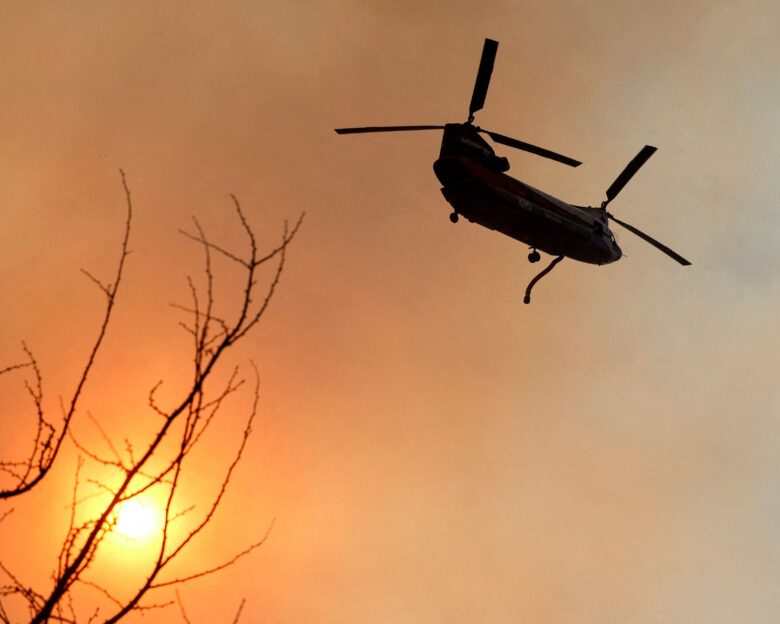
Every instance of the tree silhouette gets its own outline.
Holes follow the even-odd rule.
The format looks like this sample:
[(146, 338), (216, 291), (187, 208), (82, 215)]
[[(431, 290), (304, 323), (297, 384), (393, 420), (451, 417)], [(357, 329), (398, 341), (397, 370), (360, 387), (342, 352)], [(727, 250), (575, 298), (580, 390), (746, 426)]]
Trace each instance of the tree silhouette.
[[(33, 353), (24, 345), (25, 361), (0, 369), (0, 375), (27, 371), (29, 378), (24, 383), (33, 405), (37, 424), (28, 455), (23, 460), (0, 460), (0, 499), (9, 499), (26, 494), (49, 474), (67, 437), (80, 452), (71, 495), (69, 525), (54, 566), (51, 586), (42, 590), (28, 586), (0, 559), (0, 569), (7, 579), (0, 587), (0, 623), (11, 624), (14, 607), (27, 613), (30, 622), (116, 622), (133, 612), (170, 605), (172, 601), (148, 602), (157, 591), (223, 570), (263, 544), (271, 527), (254, 542), (211, 566), (182, 573), (171, 566), (197, 539), (213, 519), (226, 494), (229, 482), (243, 455), (258, 410), (259, 384), (257, 369), (252, 363), (252, 382), (248, 384), (235, 367), (220, 384), (213, 377), (228, 352), (256, 326), (268, 308), (284, 269), (287, 249), (299, 229), (303, 214), (291, 229), (286, 225), (279, 245), (263, 254), (237, 199), (231, 195), (237, 217), (247, 240), (242, 253), (211, 242), (197, 220), (193, 218), (194, 232), (181, 231), (203, 251), (203, 283), (200, 287), (188, 276), (190, 303), (174, 306), (187, 316), (180, 324), (191, 338), (191, 378), (176, 400), (159, 401), (157, 395), (163, 380), (153, 386), (147, 396), (148, 407), (159, 419), (157, 429), (145, 439), (139, 452), (127, 441), (120, 451), (96, 419), (89, 415), (105, 445), (104, 451), (95, 451), (75, 438), (72, 423), (109, 326), (128, 258), (133, 205), (124, 173), (120, 170), (127, 208), (127, 215), (120, 256), (112, 281), (105, 283), (87, 271), (83, 271), (105, 296), (105, 310), (97, 337), (70, 399), (62, 402), (61, 417), (55, 421), (44, 410), (42, 374)], [(162, 498), (163, 517), (148, 569), (133, 588), (124, 587), (121, 599), (113, 594), (104, 582), (89, 575), (107, 537), (115, 531), (121, 506), (153, 490)], [(182, 499), (181, 484), (185, 471), (192, 470), (191, 455), (223, 408), (226, 399), (246, 385), (251, 387), (251, 403), (236, 449), (228, 460), (214, 497), (197, 516), (195, 507)], [(238, 292), (238, 312), (230, 316), (223, 314), (214, 294), (217, 278), (214, 257), (220, 256), (239, 268), (244, 278)], [(78, 586), (96, 591), (102, 603), (87, 617), (77, 611), (73, 594)], [(259, 289), (259, 269), (268, 263), (275, 263), (268, 285)], [(99, 467), (101, 478), (84, 479), (82, 472), (86, 463)], [(84, 512), (85, 501), (99, 500), (98, 511)], [(11, 511), (0, 510), (0, 524)], [(181, 616), (188, 621), (180, 600)], [(182, 529), (185, 515), (189, 524)]]

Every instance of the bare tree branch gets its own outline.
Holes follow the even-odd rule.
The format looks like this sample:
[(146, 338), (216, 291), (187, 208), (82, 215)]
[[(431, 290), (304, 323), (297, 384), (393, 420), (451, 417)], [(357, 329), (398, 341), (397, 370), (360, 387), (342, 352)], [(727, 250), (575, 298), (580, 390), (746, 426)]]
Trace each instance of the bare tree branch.
[[(24, 494), (40, 483), (50, 470), (62, 446), (86, 383), (104, 339), (110, 322), (119, 286), (122, 279), (126, 259), (130, 252), (128, 247), (132, 214), (132, 203), (124, 172), (120, 168), (120, 173), (127, 206), (127, 215), (119, 262), (111, 284), (106, 285), (86, 271), (83, 272), (99, 286), (106, 298), (106, 306), (101, 326), (71, 398), (58, 431), (45, 417), (42, 405), (43, 397), (41, 375), (36, 360), (25, 344), (24, 349), (29, 358), (29, 365), (34, 369), (35, 385), (26, 384), (37, 414), (37, 430), (34, 447), (26, 461), (26, 469), (22, 472), (13, 474), (18, 478), (9, 486), (0, 487), (0, 499), (6, 499)], [(0, 461), (0, 467), (8, 467), (9, 462)]]
[(246, 603), (246, 599), (244, 598), (239, 605), (237, 612), (233, 620), (233, 624), (238, 624), (241, 615), (244, 607)]
[(178, 605), (179, 605), (182, 617), (186, 624), (192, 624), (188, 617), (185, 610), (183, 603), (181, 599), (180, 593), (177, 588), (175, 593)]
[[(172, 574), (171, 564), (192, 548), (217, 515), (236, 470), (245, 453), (259, 406), (259, 374), (253, 362), (254, 380), (252, 398), (236, 448), (227, 459), (226, 468), (212, 498), (197, 515), (193, 503), (182, 500), (182, 487), (194, 449), (203, 441), (230, 398), (240, 392), (246, 383), (235, 366), (219, 385), (211, 379), (231, 348), (251, 331), (267, 311), (284, 271), (287, 249), (300, 228), (303, 214), (290, 231), (286, 223), (280, 243), (268, 253), (260, 254), (253, 231), (237, 199), (231, 195), (241, 229), (246, 234), (246, 248), (242, 254), (209, 240), (197, 219), (193, 219), (195, 234), (182, 232), (186, 238), (199, 244), (204, 257), (200, 287), (188, 276), (189, 305), (173, 305), (189, 317), (181, 323), (191, 338), (192, 376), (188, 386), (167, 406), (156, 397), (163, 380), (153, 385), (147, 396), (148, 409), (159, 418), (156, 430), (145, 439), (137, 450), (129, 439), (124, 439), (124, 450), (121, 454), (98, 420), (88, 413), (110, 453), (97, 452), (78, 440), (71, 426), (76, 408), (107, 331), (126, 260), (133, 206), (124, 173), (120, 170), (127, 206), (127, 218), (119, 263), (112, 282), (105, 283), (87, 271), (82, 271), (103, 293), (107, 302), (102, 324), (72, 396), (62, 406), (62, 422), (55, 428), (44, 415), (42, 374), (32, 353), (23, 345), (29, 361), (0, 369), (0, 374), (22, 369), (31, 370), (31, 379), (25, 382), (37, 415), (37, 425), (30, 456), (20, 461), (0, 461), (0, 471), (15, 480), (11, 487), (0, 492), (0, 499), (21, 495), (39, 483), (49, 471), (67, 435), (80, 453), (73, 482), (68, 529), (61, 545), (50, 587), (44, 594), (26, 586), (0, 562), (0, 570), (9, 581), (0, 587), (0, 624), (12, 621), (2, 599), (10, 596), (26, 605), (31, 623), (76, 622), (78, 615), (72, 593), (77, 586), (89, 587), (104, 599), (90, 614), (88, 622), (94, 622), (106, 607), (114, 613), (103, 618), (106, 624), (117, 622), (130, 613), (166, 607), (173, 602), (148, 603), (151, 593), (219, 572), (253, 552), (268, 539), (273, 522), (261, 537), (222, 562), (197, 571)], [(155, 550), (142, 579), (124, 579), (122, 594), (111, 591), (98, 579), (89, 577), (106, 538), (115, 531), (120, 505), (152, 491), (163, 495), (163, 520)], [(238, 309), (232, 316), (221, 313), (215, 296), (218, 273), (214, 264), (215, 257), (238, 266), (243, 273)], [(274, 258), (277, 264), (264, 291), (259, 288), (258, 268)], [(91, 515), (83, 510), (84, 501), (99, 499), (99, 511)], [(101, 470), (96, 476), (81, 475), (88, 463)], [(189, 622), (178, 592), (176, 596), (184, 621)], [(232, 622), (238, 623), (245, 603), (243, 599)], [(180, 522), (186, 515), (190, 522)]]

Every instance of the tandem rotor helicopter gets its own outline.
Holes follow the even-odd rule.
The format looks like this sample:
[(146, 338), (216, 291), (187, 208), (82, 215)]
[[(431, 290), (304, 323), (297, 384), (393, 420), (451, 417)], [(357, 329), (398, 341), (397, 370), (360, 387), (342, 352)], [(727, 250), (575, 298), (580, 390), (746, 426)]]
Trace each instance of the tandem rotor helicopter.
[(492, 73), (499, 42), (486, 38), (484, 45), (466, 122), (440, 125), (383, 126), (341, 128), (334, 130), (339, 134), (431, 130), (444, 130), (439, 157), (433, 164), (434, 173), (442, 184), (441, 192), (452, 207), (450, 222), (457, 223), (460, 215), (470, 221), (499, 232), (530, 246), (529, 261), (536, 264), (541, 258), (539, 250), (556, 257), (529, 283), (525, 293), (524, 303), (530, 303), (531, 288), (565, 257), (592, 264), (602, 265), (620, 260), (622, 253), (608, 224), (609, 218), (683, 265), (690, 265), (689, 261), (635, 227), (617, 219), (606, 208), (657, 149), (646, 144), (606, 190), (606, 198), (599, 207), (578, 206), (562, 201), (508, 175), (509, 163), (505, 157), (498, 157), (490, 144), (479, 135), (483, 133), (497, 143), (518, 149), (574, 167), (581, 165), (579, 161), (546, 149), (474, 125), (474, 113), (483, 108)]

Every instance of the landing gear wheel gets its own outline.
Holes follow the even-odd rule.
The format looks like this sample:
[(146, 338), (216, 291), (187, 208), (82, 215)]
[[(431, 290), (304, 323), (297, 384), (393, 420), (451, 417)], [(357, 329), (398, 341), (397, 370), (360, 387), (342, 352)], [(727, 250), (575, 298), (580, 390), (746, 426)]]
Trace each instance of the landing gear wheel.
[(541, 257), (539, 253), (535, 250), (533, 250), (528, 256), (528, 258), (529, 262), (534, 263), (540, 261)]
[(457, 212), (454, 212), (449, 215), (449, 217), (450, 221), (454, 224), (458, 222), (459, 216)]

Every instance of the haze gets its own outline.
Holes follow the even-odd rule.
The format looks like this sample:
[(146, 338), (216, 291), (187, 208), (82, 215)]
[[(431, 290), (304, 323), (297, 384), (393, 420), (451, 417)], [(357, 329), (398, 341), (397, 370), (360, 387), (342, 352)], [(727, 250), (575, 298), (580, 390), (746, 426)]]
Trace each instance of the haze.
[[(251, 541), (276, 520), (270, 539), (256, 554), (220, 575), (181, 588), (192, 621), (227, 621), (245, 596), (244, 622), (329, 622), (770, 623), (780, 611), (780, 458), (778, 369), (780, 98), (780, 4), (759, 0), (736, 3), (433, 2), (5, 3), (0, 10), (0, 288), (3, 294), (0, 364), (16, 361), (24, 338), (40, 359), (50, 402), (69, 389), (100, 315), (101, 296), (77, 269), (107, 272), (117, 255), (124, 215), (118, 167), (126, 171), (136, 207), (131, 260), (115, 324), (76, 427), (87, 435), (89, 408), (118, 439), (134, 434), (148, 388), (162, 376), (175, 383), (188, 346), (169, 302), (187, 300), (186, 274), (199, 271), (199, 251), (176, 232), (194, 215), (226, 246), (241, 241), (228, 193), (235, 193), (267, 246), (278, 240), (284, 219), (308, 212), (271, 312), (234, 361), (256, 361), (263, 380), (260, 424), (215, 532), (198, 553), (207, 564)], [(531, 306), (522, 305), (522, 292), (539, 265), (528, 265), (524, 246), (469, 223), (452, 224), (431, 167), (439, 149), (436, 132), (338, 137), (333, 127), (464, 121), (484, 37), (501, 42), (480, 125), (582, 159), (576, 170), (504, 148), (516, 177), (568, 201), (596, 206), (613, 179), (643, 144), (660, 148), (609, 209), (693, 261), (685, 270), (626, 231), (617, 233), (626, 258), (601, 269), (566, 260), (536, 288)], [(56, 520), (69, 496), (76, 454), (69, 450), (55, 474), (1, 526), (0, 559), (45, 583), (63, 527)], [(5, 379), (0, 386), (0, 450), (22, 419), (23, 389)], [(241, 401), (210, 456), (199, 465), (205, 480), (236, 441)], [(178, 613), (147, 614), (146, 622), (172, 622)]]

